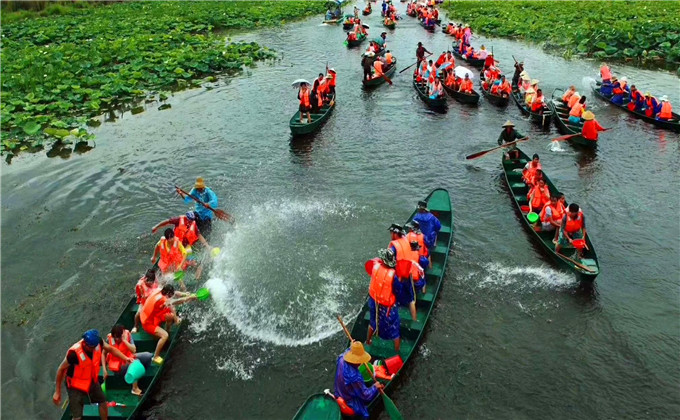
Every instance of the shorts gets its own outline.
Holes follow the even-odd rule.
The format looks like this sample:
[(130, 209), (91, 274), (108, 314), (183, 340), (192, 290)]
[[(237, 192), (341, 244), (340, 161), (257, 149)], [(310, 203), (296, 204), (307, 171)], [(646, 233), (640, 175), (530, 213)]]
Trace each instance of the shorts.
[(155, 335), (156, 328), (160, 327), (160, 325), (166, 321), (165, 319), (168, 314), (172, 314), (172, 311), (168, 308), (167, 308), (161, 312), (154, 317), (153, 320), (149, 320), (148, 319), (146, 323), (142, 322), (142, 327), (147, 333), (151, 335)]
[(426, 285), (426, 279), (424, 276), (417, 281), (414, 282), (414, 287), (416, 292), (421, 292), (422, 290)]
[(555, 230), (555, 226), (549, 222), (541, 222), (541, 225), (542, 231), (553, 231)]
[[(567, 239), (563, 234), (563, 230), (560, 230), (558, 242), (560, 246), (564, 247), (569, 246), (571, 245)], [(582, 230), (581, 230), (570, 235), (572, 239), (582, 239), (583, 235)]]
[(299, 111), (302, 112), (309, 112), (311, 109), (312, 108), (311, 105), (309, 106), (308, 107), (302, 104), (300, 104), (299, 107)]
[(68, 393), (70, 411), (73, 418), (81, 418), (83, 415), (83, 409), (87, 399), (89, 403), (106, 403), (106, 398), (99, 383), (95, 381), (91, 384), (89, 393), (86, 393), (80, 390), (74, 389), (67, 387), (67, 395)]
[(580, 124), (581, 122), (581, 118), (579, 117), (572, 116), (570, 115), (568, 119), (569, 122), (575, 124)]

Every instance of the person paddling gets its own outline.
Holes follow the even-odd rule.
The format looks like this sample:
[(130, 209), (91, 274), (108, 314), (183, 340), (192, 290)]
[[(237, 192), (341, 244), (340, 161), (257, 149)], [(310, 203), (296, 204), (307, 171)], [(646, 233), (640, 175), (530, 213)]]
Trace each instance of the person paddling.
[[(502, 126), (503, 130), (499, 136), (498, 140), (498, 144), (500, 147), (504, 143), (510, 143), (525, 137), (524, 135), (515, 130), (515, 126), (509, 119)], [(506, 154), (506, 159), (519, 159), (519, 151), (514, 143), (512, 146), (508, 147), (508, 150)]]
[(595, 115), (591, 111), (587, 111), (582, 114), (582, 118), (585, 120), (582, 129), (582, 137), (588, 140), (593, 141), (597, 141), (599, 136), (598, 132), (606, 130), (599, 123), (595, 118)]
[(371, 358), (370, 354), (366, 352), (361, 342), (357, 341), (353, 341), (348, 349), (343, 352), (337, 359), (334, 390), (336, 401), (342, 407), (343, 402), (347, 407), (341, 413), (347, 416), (353, 416), (368, 419), (369, 415), (368, 407), (369, 403), (375, 399), (384, 387), (381, 383), (375, 382), (371, 387), (366, 387), (364, 380), (359, 370), (359, 366), (364, 364), (370, 362)]
[[(208, 205), (213, 209), (217, 209), (218, 205), (218, 197), (210, 188), (206, 186), (204, 179), (201, 177), (197, 177), (195, 184), (189, 194), (197, 198), (204, 203)], [(195, 211), (198, 217), (196, 221), (199, 230), (206, 238), (210, 235), (212, 227), (213, 211), (209, 210), (199, 203), (195, 203)], [(179, 191), (178, 192), (187, 204), (193, 200), (188, 196)], [(309, 120), (311, 123), (311, 116)]]
[(383, 249), (379, 251), (379, 260), (374, 264), (371, 274), (368, 303), (370, 317), (366, 343), (371, 345), (374, 333), (380, 338), (384, 340), (393, 340), (395, 352), (399, 354), (400, 344), (400, 319), (394, 293), (395, 284), (399, 281), (395, 273), (396, 261), (396, 257), (394, 253), (391, 249)]
[(417, 65), (415, 66), (419, 67), (421, 62), (424, 61), (425, 57), (425, 53), (432, 54), (432, 53), (427, 50), (423, 45), (422, 42), (418, 42), (418, 46), (416, 50), (417, 61)]

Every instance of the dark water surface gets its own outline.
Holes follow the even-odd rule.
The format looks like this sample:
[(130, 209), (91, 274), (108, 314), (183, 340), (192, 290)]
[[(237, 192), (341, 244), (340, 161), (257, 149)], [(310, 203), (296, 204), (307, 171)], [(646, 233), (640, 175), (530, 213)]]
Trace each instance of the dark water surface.
[[(2, 415), (7, 418), (56, 418), (60, 413), (51, 403), (55, 371), (68, 347), (89, 327), (106, 331), (119, 314), (148, 263), (155, 239), (146, 234), (155, 223), (189, 208), (171, 194), (173, 182), (189, 187), (196, 176), (203, 176), (220, 197), (220, 206), (236, 216), (235, 226), (219, 226), (210, 241), (224, 250), (207, 277), (216, 299), (188, 310), (189, 327), (183, 335), (144, 416), (157, 419), (214, 418), (290, 418), (309, 394), (332, 386), (335, 359), (346, 343), (334, 315), (351, 320), (363, 303), (368, 284), (362, 263), (388, 242), (387, 225), (406, 220), (416, 202), (438, 186), (450, 190), (455, 212), (454, 251), (424, 342), (392, 397), (406, 418), (672, 418), (680, 414), (679, 207), (679, 134), (657, 130), (594, 98), (588, 101), (602, 125), (615, 129), (602, 135), (599, 149), (593, 153), (578, 151), (566, 143), (551, 151), (550, 139), (558, 136), (555, 128), (544, 134), (522, 117), (513, 102), (503, 111), (482, 100), (478, 108), (467, 108), (450, 99), (448, 114), (431, 113), (417, 97), (408, 71), (393, 77), (394, 84), (368, 92), (361, 90), (360, 50), (346, 50), (342, 28), (319, 25), (319, 16), (301, 23), (238, 38), (253, 39), (283, 52), (283, 60), (251, 70), (213, 90), (194, 90), (171, 97), (172, 109), (125, 116), (96, 130), (97, 147), (87, 154), (66, 160), (24, 155), (2, 169)], [(546, 171), (571, 202), (582, 204), (602, 268), (592, 291), (581, 290), (572, 274), (558, 270), (535, 248), (519, 222), (501, 179), (500, 154), (465, 162), (465, 155), (494, 146), (502, 123), (510, 117), (531, 139), (522, 150), (540, 154)], [(589, 80), (597, 75), (597, 63), (563, 60), (521, 43), (477, 37), (473, 43), (492, 45), (504, 71), (511, 73), (512, 55), (521, 59), (546, 92), (573, 84), (590, 98)], [(328, 63), (338, 71), (337, 110), (321, 131), (309, 140), (290, 142), (288, 121), (298, 105), (290, 81), (302, 77), (311, 80)], [(437, 53), (451, 45), (443, 33), (429, 34), (408, 16), (389, 37), (389, 46), (403, 67), (411, 62), (418, 40)], [(671, 74), (616, 66), (615, 72), (680, 105), (679, 80)], [(382, 30), (376, 13), (367, 19), (373, 36)]]

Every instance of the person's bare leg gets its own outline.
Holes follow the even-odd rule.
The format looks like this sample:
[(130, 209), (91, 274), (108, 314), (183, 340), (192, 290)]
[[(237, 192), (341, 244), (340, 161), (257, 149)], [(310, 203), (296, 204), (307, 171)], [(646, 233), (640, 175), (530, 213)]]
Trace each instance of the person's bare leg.
[(366, 344), (369, 344), (369, 346), (372, 342), (372, 338), (374, 333), (374, 329), (373, 328), (369, 326), (368, 331), (367, 339), (366, 340)]
[(409, 304), (409, 308), (411, 316), (413, 321), (417, 321), (417, 318), (416, 305), (415, 301), (413, 301)]
[(156, 347), (153, 359), (159, 357), (160, 353), (168, 339), (169, 336), (167, 332), (163, 329), (159, 327), (157, 327), (154, 335), (159, 338), (159, 340)]
[[(131, 332), (134, 333), (135, 333), (139, 330), (140, 320), (140, 311), (138, 310), (135, 315), (134, 320), (134, 326)], [(141, 306), (140, 307), (141, 309)]]
[(395, 352), (398, 353), (399, 353), (401, 340), (400, 337), (394, 340), (394, 344)]
[(139, 389), (138, 382), (138, 381), (135, 381), (132, 385), (132, 390), (135, 395), (140, 395), (141, 397), (142, 391), (140, 387)]
[(100, 417), (103, 420), (107, 420), (108, 418), (108, 407), (106, 403), (100, 403), (98, 408)]

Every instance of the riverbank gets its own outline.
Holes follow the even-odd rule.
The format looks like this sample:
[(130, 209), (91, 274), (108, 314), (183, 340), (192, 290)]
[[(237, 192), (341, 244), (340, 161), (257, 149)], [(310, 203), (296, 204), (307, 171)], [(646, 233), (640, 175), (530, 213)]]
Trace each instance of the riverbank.
[(523, 40), (538, 44), (545, 50), (568, 59), (574, 57), (587, 57), (611, 61), (616, 61), (640, 67), (669, 69), (680, 75), (680, 34), (676, 31), (680, 24), (680, 3), (668, 1), (651, 2), (633, 1), (622, 2), (530, 1), (495, 1), (475, 2), (454, 0), (445, 2), (441, 7), (452, 21), (469, 23), (474, 32), (490, 36)]
[(199, 85), (203, 80), (212, 81), (215, 75), (229, 71), (239, 71), (245, 66), (253, 66), (256, 61), (276, 57), (274, 52), (256, 43), (234, 43), (227, 37), (234, 30), (280, 26), (288, 21), (324, 12), (324, 1), (254, 2), (127, 2), (106, 6), (78, 7), (54, 6), (41, 12), (18, 12), (3, 14), (2, 84), (3, 100), (1, 105), (3, 138), (1, 150), (9, 158), (21, 151), (40, 151), (45, 142), (87, 142), (93, 138), (86, 130), (88, 119), (127, 104), (167, 98), (168, 92)]

